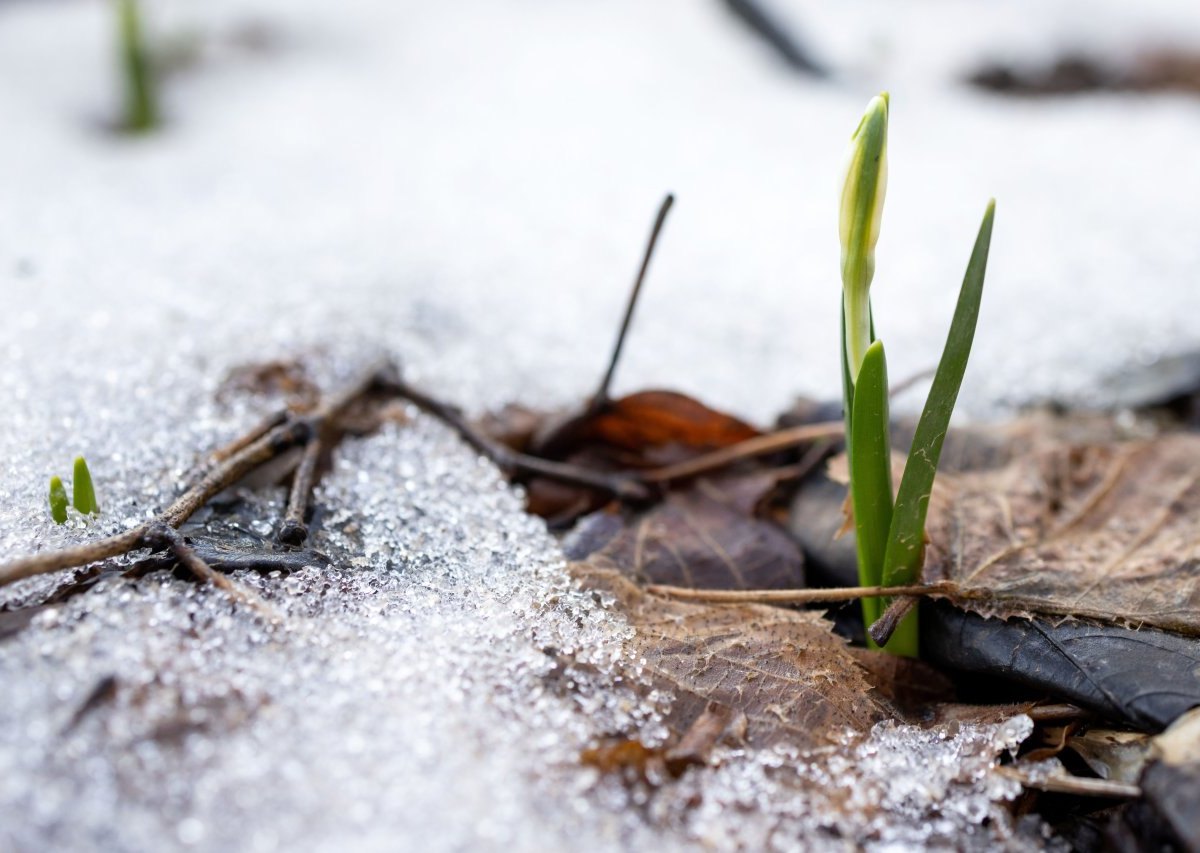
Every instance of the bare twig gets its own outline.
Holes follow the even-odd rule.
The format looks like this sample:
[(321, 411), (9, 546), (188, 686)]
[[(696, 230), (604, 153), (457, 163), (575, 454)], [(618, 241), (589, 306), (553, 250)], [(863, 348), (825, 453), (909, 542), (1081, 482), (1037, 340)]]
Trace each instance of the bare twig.
[(794, 34), (776, 20), (774, 13), (764, 6), (761, 0), (724, 0), (726, 7), (757, 35), (766, 42), (789, 67), (795, 71), (818, 78), (827, 77), (828, 73), (811, 55)]
[(797, 482), (805, 478), (828, 456), (835, 450), (836, 446), (835, 442), (829, 439), (815, 441), (797, 463), (776, 469), (775, 473), (779, 476), (778, 483)]
[(263, 614), (275, 620), (280, 615), (257, 594), (230, 578), (215, 571), (201, 558), (176, 529), (160, 522), (151, 525), (144, 537), (145, 544), (150, 547), (170, 550), (181, 565), (193, 574), (199, 580), (220, 589), (241, 603), (249, 605)]
[(873, 641), (880, 646), (885, 646), (903, 619), (918, 603), (919, 599), (913, 596), (900, 596), (892, 601), (885, 611), (873, 624), (868, 627), (867, 632)]
[(171, 534), (211, 499), (240, 480), (252, 471), (295, 447), (307, 445), (333, 419), (395, 371), (388, 365), (380, 365), (365, 374), (361, 379), (319, 406), (311, 415), (285, 417), (281, 423), (277, 415), (257, 425), (245, 435), (218, 451), (201, 470), (202, 474), (169, 506), (154, 519), (114, 536), (56, 551), (37, 554), (0, 564), (0, 586), (33, 576), (81, 566), (122, 555), (141, 548), (170, 550), (197, 576), (221, 586), (224, 577), (216, 573), (187, 546), (174, 540)]
[(518, 452), (489, 439), (472, 426), (457, 408), (431, 397), (408, 384), (401, 377), (391, 377), (385, 384), (386, 389), (397, 396), (407, 400), (453, 429), (465, 442), (500, 468), (509, 472), (540, 476), (560, 482), (597, 490), (625, 500), (639, 501), (648, 500), (651, 491), (632, 474), (609, 474), (592, 470), (569, 463), (549, 460)]
[(1036, 722), (1068, 721), (1088, 718), (1092, 716), (1091, 712), (1069, 703), (1052, 703), (1033, 707), (1026, 714)]
[(159, 550), (170, 550), (181, 565), (193, 574), (197, 579), (211, 584), (228, 592), (233, 592), (235, 588), (230, 580), (209, 567), (185, 541), (182, 535), (175, 529), (165, 524), (155, 523), (150, 526), (143, 538), (143, 542), (146, 546)]
[(609, 392), (624, 344), (656, 244), (668, 213), (674, 201), (674, 196), (668, 193), (662, 202), (648, 240), (640, 267), (628, 300), (620, 329), (605, 373), (597, 390), (586, 409), (586, 414), (595, 414), (610, 400)]
[(1136, 785), (1112, 780), (1072, 776), (1065, 772), (1045, 776), (1031, 773), (1019, 767), (1010, 766), (997, 768), (997, 772), (1021, 783), (1024, 787), (1047, 792), (1117, 799), (1133, 799), (1141, 796), (1141, 789)]
[(646, 592), (679, 600), (709, 603), (752, 604), (796, 604), (841, 602), (885, 595), (935, 596), (945, 593), (946, 586), (942, 584), (937, 584), (889, 587), (883, 586), (789, 590), (708, 590), (666, 585), (653, 584), (646, 587)]
[(299, 465), (294, 475), (284, 520), (277, 535), (278, 540), (282, 543), (295, 546), (301, 546), (308, 537), (308, 528), (305, 522), (305, 518), (315, 483), (318, 462), (323, 451), (323, 440), (317, 436), (307, 444)]
[(753, 438), (683, 462), (643, 472), (637, 475), (646, 483), (662, 484), (718, 470), (736, 462), (794, 448), (817, 440), (839, 437), (844, 434), (844, 422), (838, 421), (802, 425), (777, 431)]
[(936, 371), (935, 367), (928, 367), (909, 376), (902, 380), (891, 385), (888, 394), (889, 398), (894, 398), (906, 392), (920, 383), (933, 377)]
[(226, 460), (288, 420), (290, 414), (285, 410), (281, 410), (266, 417), (249, 431), (235, 439), (228, 444), (212, 452), (209, 457), (210, 465)]

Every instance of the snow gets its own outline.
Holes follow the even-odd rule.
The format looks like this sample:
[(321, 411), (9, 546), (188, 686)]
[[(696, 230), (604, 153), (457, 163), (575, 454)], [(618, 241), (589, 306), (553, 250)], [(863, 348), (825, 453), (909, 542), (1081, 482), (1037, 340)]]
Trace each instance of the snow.
[[(891, 182), (877, 257), (875, 305), (896, 378), (934, 363), (985, 200), (998, 197), (996, 237), (965, 409), (981, 417), (1051, 394), (1090, 399), (1114, 371), (1197, 347), (1200, 172), (1192, 168), (1200, 114), (1187, 96), (1090, 96), (1058, 101), (1007, 100), (966, 90), (960, 80), (985, 58), (1041, 60), (1078, 41), (1117, 54), (1200, 37), (1200, 12), (1187, 3), (780, 2), (838, 75), (829, 83), (792, 77), (716, 3), (619, 1), (602, 4), (257, 0), (150, 4), (147, 23), (158, 38), (199, 52), (166, 86), (168, 126), (145, 139), (124, 139), (105, 129), (117, 102), (108, 7), (65, 0), (0, 6), (0, 290), (7, 306), (0, 316), (0, 555), (15, 555), (126, 528), (166, 504), (193, 462), (270, 411), (271, 400), (214, 397), (222, 379), (235, 365), (301, 354), (325, 388), (345, 380), (381, 350), (399, 357), (410, 379), (477, 412), (510, 401), (566, 406), (591, 390), (601, 370), (654, 210), (666, 190), (677, 194), (618, 379), (618, 390), (670, 386), (765, 423), (797, 394), (838, 395), (836, 186), (847, 138), (870, 94), (892, 90)], [(0, 775), (0, 846), (15, 847), (364, 847), (605, 847), (686, 844), (713, 830), (632, 811), (575, 760), (593, 737), (641, 726), (654, 737), (659, 707), (610, 682), (623, 669), (620, 619), (568, 584), (558, 547), (493, 471), (433, 422), (421, 419), (346, 447), (320, 494), (332, 517), (321, 537), (335, 567), (251, 582), (285, 615), (275, 630), (211, 592), (176, 580), (116, 581), (39, 616), (34, 626), (0, 646)], [(52, 526), (43, 507), (47, 479), (86, 454), (105, 513), (89, 526)], [(579, 655), (578, 689), (560, 696), (547, 688), (548, 645)], [(104, 676), (117, 676), (117, 698), (70, 726), (73, 710)], [(0, 592), (1, 601), (37, 601), (49, 584), (40, 579)], [(257, 495), (265, 518), (280, 510), (281, 493)], [(753, 756), (712, 772), (753, 775)], [(158, 736), (182, 715), (191, 721), (176, 739)], [(751, 838), (722, 823), (723, 845)], [(344, 534), (355, 518), (372, 528)]]

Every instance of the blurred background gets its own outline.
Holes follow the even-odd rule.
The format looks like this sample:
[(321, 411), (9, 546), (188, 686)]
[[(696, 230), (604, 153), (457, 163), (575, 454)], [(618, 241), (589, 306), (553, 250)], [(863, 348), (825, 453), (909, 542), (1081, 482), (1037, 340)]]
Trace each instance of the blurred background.
[(588, 393), (601, 371), (656, 207), (667, 190), (676, 194), (616, 388), (672, 387), (765, 422), (798, 394), (837, 397), (838, 189), (848, 139), (868, 98), (885, 87), (892, 93), (891, 175), (873, 294), (895, 379), (935, 364), (980, 215), (989, 196), (998, 198), (997, 225), (978, 341), (963, 393), (966, 414), (989, 416), (1047, 397), (1104, 403), (1129, 386), (1128, 371), (1200, 348), (1200, 5), (1186, 0), (854, 0), (678, 0), (397, 2), (393, 0), (142, 0), (144, 46), (156, 69), (162, 123), (147, 133), (121, 133), (124, 91), (116, 4), (94, 0), (9, 0), (0, 4), (0, 328), (7, 393), (32, 404), (49, 388), (67, 396), (100, 380), (197, 381), (247, 359), (379, 345), (400, 355), (413, 377), (475, 411), (516, 399), (535, 405), (566, 404)]

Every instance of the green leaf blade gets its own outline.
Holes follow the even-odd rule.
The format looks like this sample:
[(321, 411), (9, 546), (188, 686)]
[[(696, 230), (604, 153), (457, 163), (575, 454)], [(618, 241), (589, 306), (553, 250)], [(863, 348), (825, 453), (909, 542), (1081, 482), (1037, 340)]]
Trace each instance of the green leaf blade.
[(922, 567), (924, 551), (924, 525), (941, 450), (965, 372), (976, 329), (992, 233), (995, 203), (992, 199), (986, 209), (963, 281), (947, 341), (924, 408), (920, 417), (896, 501), (882, 574), (884, 586), (907, 585), (915, 582)]
[[(882, 342), (876, 341), (867, 350), (854, 389), (850, 444), (854, 451), (849, 458), (852, 502), (854, 517), (860, 584), (867, 586), (880, 585), (893, 509), (890, 449), (888, 393), (886, 360)], [(879, 614), (879, 599), (864, 599), (864, 615), (869, 625)]]

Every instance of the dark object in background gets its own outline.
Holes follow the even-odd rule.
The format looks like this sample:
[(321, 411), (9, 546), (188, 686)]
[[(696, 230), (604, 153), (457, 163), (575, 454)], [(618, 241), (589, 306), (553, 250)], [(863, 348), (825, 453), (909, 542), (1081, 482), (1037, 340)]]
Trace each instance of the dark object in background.
[(722, 0), (723, 5), (745, 25), (769, 45), (774, 51), (792, 70), (813, 77), (823, 78), (828, 76), (826, 69), (814, 59), (807, 49), (790, 29), (785, 27), (765, 3), (758, 0)]
[(1157, 359), (1150, 364), (1131, 366), (1103, 380), (1098, 391), (1108, 410), (1130, 409), (1164, 413), (1176, 419), (1181, 425), (1191, 428), (1200, 428), (1200, 350), (1189, 350)]
[(1139, 840), (1144, 850), (1148, 840), (1152, 839), (1160, 845), (1157, 849), (1170, 849), (1169, 844), (1186, 851), (1200, 851), (1200, 776), (1200, 764), (1194, 763), (1184, 766), (1175, 766), (1162, 762), (1156, 762), (1147, 768), (1140, 781), (1144, 799), (1134, 810), (1134, 815), (1145, 818), (1139, 821), (1137, 817), (1126, 818), (1132, 823), (1136, 821), (1135, 829), (1142, 830)]
[(849, 587), (858, 586), (856, 546), (853, 530), (836, 537), (846, 520), (843, 508), (847, 492), (846, 486), (830, 479), (824, 471), (817, 471), (805, 480), (789, 507), (788, 529), (801, 548), (810, 570), (810, 584), (814, 586)]
[(1129, 59), (1091, 56), (1081, 52), (1066, 53), (1049, 66), (1019, 66), (996, 62), (985, 65), (967, 77), (967, 82), (978, 88), (1006, 95), (1021, 96), (1061, 96), (1100, 91), (1115, 92), (1187, 92), (1200, 94), (1200, 56), (1175, 50), (1163, 50), (1145, 53)]
[(1140, 775), (1141, 799), (1129, 805), (1109, 827), (1106, 849), (1121, 851), (1159, 850), (1168, 851), (1182, 850), (1197, 853), (1200, 849), (1200, 764), (1200, 711), (1194, 711), (1175, 723), (1164, 733), (1153, 739), (1150, 751), (1151, 760)]
[(939, 602), (922, 607), (922, 653), (925, 658), (955, 669), (998, 676), (1043, 690), (1139, 729), (1154, 731), (1163, 729), (1192, 707), (1200, 706), (1200, 680), (1191, 675), (1200, 668), (1200, 640), (1150, 629), (1135, 630), (1112, 626), (1095, 626), (1074, 622), (1054, 625), (1042, 620), (985, 618)]

